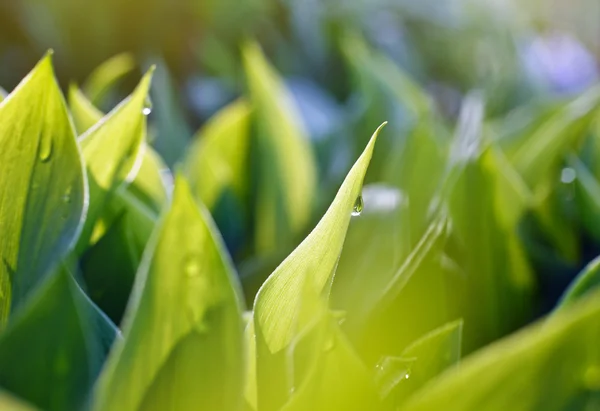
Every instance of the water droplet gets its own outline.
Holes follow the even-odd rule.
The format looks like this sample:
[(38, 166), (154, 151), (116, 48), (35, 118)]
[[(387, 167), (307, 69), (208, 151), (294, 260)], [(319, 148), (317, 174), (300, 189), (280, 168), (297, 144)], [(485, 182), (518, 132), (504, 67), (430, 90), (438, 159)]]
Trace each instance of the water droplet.
[(363, 199), (361, 195), (359, 195), (356, 200), (354, 204), (352, 212), (352, 216), (359, 216), (361, 213), (363, 209), (364, 205)]
[(149, 96), (146, 96), (143, 109), (142, 108), (142, 113), (147, 116), (148, 115), (152, 112), (153, 105), (151, 100)]
[(596, 366), (591, 366), (585, 371), (583, 379), (584, 384), (587, 389), (593, 391), (600, 391), (600, 367)]
[(70, 204), (72, 200), (72, 187), (68, 187), (63, 196), (62, 199), (66, 204)]
[(569, 167), (567, 167), (562, 169), (561, 174), (561, 180), (564, 184), (568, 184), (573, 183), (573, 182), (576, 178), (576, 173), (574, 169)]
[(290, 394), (294, 394), (295, 390), (295, 387), (292, 386), (289, 391)]
[(42, 134), (40, 142), (39, 153), (39, 158), (42, 162), (46, 162), (50, 160), (52, 154), (53, 146), (53, 141), (51, 137), (52, 136), (46, 136)]
[(185, 263), (184, 270), (187, 277), (192, 278), (197, 277), (200, 275), (201, 269), (198, 256), (196, 255), (191, 255), (186, 258)]
[(405, 379), (409, 379), (410, 376), (409, 373), (406, 373), (404, 377)]

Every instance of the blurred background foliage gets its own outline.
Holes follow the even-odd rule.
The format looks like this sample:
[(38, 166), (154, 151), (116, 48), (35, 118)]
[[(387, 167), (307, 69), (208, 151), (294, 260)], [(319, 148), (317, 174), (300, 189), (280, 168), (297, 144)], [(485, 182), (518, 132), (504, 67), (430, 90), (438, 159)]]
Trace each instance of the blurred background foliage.
[[(511, 299), (510, 313), (502, 312), (507, 304), (490, 302), (489, 312), (481, 311), (482, 319), (497, 315), (496, 330), (479, 330), (480, 335), (467, 337), (467, 351), (501, 335), (551, 308), (573, 276), (600, 251), (600, 232), (594, 219), (600, 209), (599, 136), (587, 138), (597, 116), (597, 96), (588, 91), (584, 102), (570, 101), (598, 81), (600, 50), (600, 3), (595, 0), (516, 1), (432, 0), (145, 0), (86, 2), (75, 0), (25, 0), (0, 2), (0, 86), (10, 91), (48, 48), (54, 48), (56, 72), (65, 91), (74, 81), (100, 111), (107, 112), (132, 90), (142, 71), (157, 63), (152, 90), (152, 113), (149, 118), (149, 139), (168, 167), (182, 161), (193, 187), (197, 171), (187, 158), (227, 158), (245, 170), (235, 152), (209, 144), (212, 134), (235, 133), (239, 147), (246, 147), (245, 132), (218, 128), (233, 121), (246, 131), (250, 109), (239, 96), (249, 96), (258, 121), (252, 122), (251, 131), (269, 135), (295, 121), (282, 112), (275, 127), (261, 112), (274, 109), (267, 98), (261, 107), (260, 95), (278, 90), (263, 90), (252, 80), (256, 57), (241, 45), (255, 39), (282, 78), (299, 115), (298, 141), (308, 141), (317, 163), (316, 176), (304, 176), (316, 186), (300, 196), (291, 213), (296, 219), (282, 237), (255, 231), (268, 225), (248, 203), (247, 181), (230, 181), (232, 192), (208, 205), (238, 266), (249, 305), (264, 279), (307, 233), (330, 202), (350, 166), (363, 149), (373, 130), (384, 120), (391, 122), (382, 132), (366, 182), (373, 183), (365, 193), (366, 214), (352, 223), (338, 270), (344, 293), (333, 292), (333, 302), (343, 309), (364, 312), (382, 296), (364, 289), (364, 282), (352, 289), (352, 273), (358, 270), (376, 271), (385, 285), (411, 253), (419, 252), (421, 238), (431, 227), (453, 231), (439, 258), (414, 269), (426, 272), (443, 272), (452, 284), (471, 270), (507, 280), (490, 298)], [(82, 265), (88, 282), (94, 279), (93, 267), (103, 260), (103, 245), (112, 249), (123, 240), (119, 226), (129, 224), (121, 218), (110, 232), (83, 257)], [(436, 297), (457, 299), (481, 291), (476, 284), (451, 296), (441, 296), (424, 274), (406, 293), (406, 300), (423, 298), (425, 288)], [(442, 195), (453, 217), (451, 230), (431, 223), (431, 198)], [(437, 325), (457, 318), (451, 310), (430, 324), (403, 319), (413, 334), (402, 336), (407, 344)], [(470, 153), (468, 136), (475, 133), (494, 143), (494, 148), (479, 148)], [(272, 170), (253, 163), (260, 187), (268, 187)], [(128, 294), (121, 296), (115, 310), (104, 307), (117, 323)], [(303, 161), (303, 145), (284, 161)], [(258, 150), (282, 150), (266, 138)], [(526, 273), (522, 279), (508, 281), (506, 272)], [(75, 88), (68, 96), (72, 111), (77, 109)], [(92, 107), (90, 126), (103, 114)], [(500, 218), (485, 214), (492, 207), (500, 207)], [(130, 284), (137, 263), (132, 263), (127, 277)], [(517, 190), (500, 197), (495, 190)], [(567, 141), (553, 146), (542, 141)], [(514, 283), (531, 285), (513, 290)], [(256, 76), (269, 76), (269, 67)], [(537, 296), (533, 307), (528, 305), (532, 295)], [(195, 192), (212, 188), (200, 184)], [(200, 194), (206, 203), (211, 193)], [(80, 134), (88, 127), (78, 124)], [(521, 241), (528, 253), (522, 256)]]

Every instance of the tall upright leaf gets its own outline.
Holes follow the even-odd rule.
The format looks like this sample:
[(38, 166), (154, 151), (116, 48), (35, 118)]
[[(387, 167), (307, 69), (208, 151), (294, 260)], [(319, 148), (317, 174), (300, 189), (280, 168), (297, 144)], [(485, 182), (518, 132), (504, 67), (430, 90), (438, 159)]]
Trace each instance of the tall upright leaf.
[(79, 151), (62, 95), (54, 77), (50, 54), (48, 54), (8, 97), (0, 105), (0, 233), (0, 325), (6, 321), (10, 307), (20, 306), (27, 295), (56, 262), (66, 255), (76, 239), (80, 230), (87, 203), (87, 189)]
[(250, 106), (243, 100), (239, 100), (222, 109), (197, 134), (185, 160), (185, 170), (194, 194), (202, 201), (211, 212), (230, 250), (238, 250), (245, 236), (248, 224), (250, 178), (249, 174), (250, 146)]
[(297, 334), (311, 321), (317, 307), (302, 296), (304, 289), (315, 295), (328, 297), (337, 264), (354, 207), (360, 197), (363, 181), (374, 147), (377, 136), (383, 125), (378, 128), (365, 149), (348, 174), (331, 205), (318, 224), (306, 238), (277, 268), (266, 281), (257, 294), (254, 306), (254, 319), (256, 335), (257, 355), (258, 409), (272, 410), (283, 405), (289, 393), (289, 381), (286, 381), (286, 362), (283, 353)]
[(266, 61), (257, 44), (247, 44), (243, 50), (244, 63), (257, 134), (254, 141), (256, 181), (256, 199), (254, 204), (255, 224), (255, 245), (257, 253), (266, 254), (276, 251), (280, 246), (292, 244), (295, 236), (305, 229), (312, 215), (317, 184), (316, 164), (308, 138), (302, 128), (290, 97), (275, 72)]
[(233, 269), (208, 213), (203, 208), (199, 210), (183, 177), (177, 177), (173, 202), (166, 212), (147, 249), (138, 273), (123, 327), (125, 339), (112, 353), (101, 379), (93, 410), (165, 410), (214, 409), (233, 410), (242, 405), (243, 349), (243, 324), (237, 287)]
[(81, 138), (80, 143), (87, 168), (90, 186), (90, 207), (79, 245), (83, 249), (89, 240), (96, 222), (111, 195), (123, 184), (131, 182), (138, 172), (143, 156), (144, 140), (146, 133), (146, 117), (143, 112), (153, 72), (152, 68), (143, 78), (132, 95), (109, 113), (106, 118), (87, 131)]

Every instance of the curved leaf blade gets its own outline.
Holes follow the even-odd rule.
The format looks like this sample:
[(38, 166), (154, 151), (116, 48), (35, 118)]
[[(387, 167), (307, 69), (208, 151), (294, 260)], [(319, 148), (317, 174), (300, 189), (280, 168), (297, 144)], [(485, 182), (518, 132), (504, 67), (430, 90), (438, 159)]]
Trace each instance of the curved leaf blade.
[(0, 233), (0, 324), (6, 321), (10, 304), (14, 308), (20, 305), (28, 294), (39, 282), (55, 263), (67, 254), (79, 234), (87, 206), (87, 187), (80, 154), (62, 95), (54, 77), (50, 55), (47, 55), (10, 95), (0, 105)]
[(101, 104), (112, 87), (121, 79), (135, 68), (135, 61), (132, 55), (128, 53), (121, 53), (110, 58), (97, 67), (87, 79), (83, 87), (86, 93), (94, 104), (99, 105)]
[(284, 376), (279, 375), (285, 367), (285, 361), (281, 356), (283, 351), (292, 341), (312, 320), (319, 307), (313, 302), (314, 298), (303, 298), (308, 291), (308, 296), (324, 295), (328, 297), (331, 285), (355, 203), (360, 195), (365, 174), (370, 161), (378, 134), (385, 123), (376, 131), (362, 154), (349, 172), (331, 205), (318, 224), (306, 238), (275, 270), (259, 290), (254, 303), (254, 324), (256, 333), (257, 355), (258, 398), (259, 408), (274, 409), (282, 405), (288, 395)]
[(441, 409), (452, 411), (497, 411), (509, 409), (516, 411), (537, 410), (556, 411), (568, 409), (595, 409), (599, 405), (598, 388), (600, 384), (600, 350), (597, 342), (600, 337), (600, 296), (596, 293), (577, 305), (537, 325), (530, 327), (475, 354), (464, 361), (460, 368), (446, 373), (410, 400), (401, 411), (425, 411)]
[(589, 263), (576, 277), (564, 293), (559, 302), (556, 310), (562, 310), (567, 307), (568, 307), (600, 286), (600, 257), (597, 257)]
[(176, 182), (173, 202), (155, 233), (154, 239), (147, 248), (135, 281), (134, 289), (126, 314), (123, 327), (125, 339), (113, 352), (103, 373), (93, 410), (120, 410), (154, 409), (158, 410), (217, 409), (234, 409), (242, 404), (243, 348), (243, 325), (236, 281), (231, 263), (223, 251), (223, 247), (208, 212), (198, 208), (185, 181), (179, 176)]
[(153, 70), (151, 69), (142, 79), (139, 85), (130, 97), (124, 101), (81, 137), (80, 143), (87, 168), (90, 187), (90, 205), (87, 217), (79, 244), (80, 250), (87, 245), (96, 222), (106, 205), (107, 200), (120, 186), (129, 182), (135, 177), (141, 164), (143, 150), (145, 146), (144, 141), (146, 133), (146, 118), (143, 111), (150, 85)]
[(43, 409), (50, 410), (77, 410), (84, 404), (110, 346), (117, 334), (116, 328), (92, 304), (83, 293), (66, 269), (61, 267), (45, 281), (5, 330), (0, 340), (0, 385)]

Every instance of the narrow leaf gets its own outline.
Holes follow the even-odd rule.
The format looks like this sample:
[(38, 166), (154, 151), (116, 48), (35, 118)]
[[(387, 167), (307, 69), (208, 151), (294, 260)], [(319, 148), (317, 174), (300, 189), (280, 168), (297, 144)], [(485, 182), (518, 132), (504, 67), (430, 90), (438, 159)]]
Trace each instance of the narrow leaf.
[(250, 109), (246, 101), (240, 100), (231, 104), (215, 115), (195, 137), (185, 161), (185, 171), (190, 181), (193, 193), (202, 201), (211, 212), (230, 250), (234, 251), (240, 248), (246, 234), (248, 220), (250, 185), (249, 171), (250, 147)]
[(316, 164), (308, 138), (302, 128), (291, 99), (274, 70), (269, 66), (257, 44), (247, 44), (243, 51), (244, 62), (257, 133), (255, 141), (256, 176), (255, 227), (255, 246), (258, 254), (267, 254), (273, 252), (283, 245), (292, 243), (295, 236), (305, 229), (312, 215), (317, 183)]
[(142, 113), (150, 85), (152, 69), (144, 77), (132, 95), (108, 114), (106, 118), (87, 131), (81, 138), (80, 142), (87, 168), (90, 186), (90, 206), (79, 247), (83, 248), (91, 236), (93, 227), (104, 208), (108, 199), (120, 186), (133, 180), (139, 169), (141, 163), (146, 131), (146, 116)]

